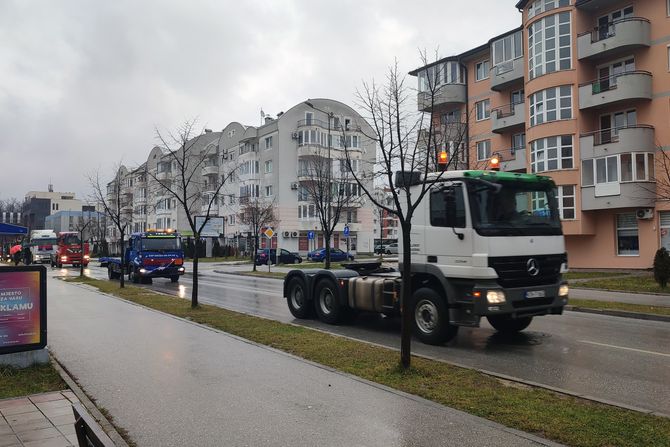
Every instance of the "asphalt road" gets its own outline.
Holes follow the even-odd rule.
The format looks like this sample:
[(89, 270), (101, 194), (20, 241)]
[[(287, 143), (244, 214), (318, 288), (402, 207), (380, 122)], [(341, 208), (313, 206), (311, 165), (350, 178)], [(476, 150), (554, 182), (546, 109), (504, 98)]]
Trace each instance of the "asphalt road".
[[(413, 342), (413, 352), (589, 396), (664, 414), (670, 414), (670, 338), (670, 323), (658, 322), (573, 312), (567, 312), (560, 316), (537, 317), (526, 331), (511, 337), (500, 336), (483, 320), (481, 329), (461, 328), (456, 339), (444, 346), (428, 346), (417, 341)], [(295, 320), (289, 312), (282, 294), (282, 282), (274, 279), (247, 277), (215, 273), (212, 266), (203, 266), (199, 284), (201, 302), (280, 321), (298, 323), (395, 348), (399, 346), (399, 320), (382, 318), (374, 315), (363, 315), (349, 326), (330, 326), (315, 320)], [(185, 275), (177, 285), (159, 278), (149, 287), (189, 299), (192, 279)], [(106, 278), (106, 270), (95, 266), (86, 271), (91, 277)], [(79, 272), (71, 269), (54, 270), (54, 275), (71, 275)]]

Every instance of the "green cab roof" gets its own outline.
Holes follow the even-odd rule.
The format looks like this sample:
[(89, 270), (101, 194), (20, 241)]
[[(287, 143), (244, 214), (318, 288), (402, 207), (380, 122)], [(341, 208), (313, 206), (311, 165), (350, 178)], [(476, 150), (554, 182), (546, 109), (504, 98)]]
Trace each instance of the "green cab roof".
[(478, 170), (469, 170), (467, 171), (463, 171), (463, 177), (468, 178), (479, 178), (490, 181), (510, 181), (512, 180), (530, 182), (549, 182), (553, 183), (552, 177), (530, 174), (509, 172)]

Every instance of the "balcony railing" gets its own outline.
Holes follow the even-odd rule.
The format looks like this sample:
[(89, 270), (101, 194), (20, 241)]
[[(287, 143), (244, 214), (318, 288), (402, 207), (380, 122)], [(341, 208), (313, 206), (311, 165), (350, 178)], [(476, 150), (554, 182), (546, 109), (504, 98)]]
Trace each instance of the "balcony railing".
[(525, 102), (523, 100), (518, 102), (512, 103), (497, 107), (493, 111), (496, 115), (498, 119), (500, 119), (511, 116), (515, 115), (517, 107), (516, 106)]
[(493, 132), (502, 133), (524, 125), (526, 115), (525, 110), (525, 102), (520, 102), (509, 104), (493, 109), (491, 127)]
[(596, 27), (591, 30), (579, 34), (577, 39), (578, 55), (578, 59), (597, 58), (602, 58), (633, 49), (641, 47), (649, 47), (651, 44), (651, 27), (649, 19), (638, 17), (630, 17), (620, 19), (610, 22), (605, 25)]
[(579, 34), (578, 37), (590, 34), (591, 36), (591, 43), (595, 43), (600, 41), (614, 37), (617, 35), (617, 25), (621, 23), (632, 22), (641, 22), (650, 23), (649, 19), (638, 17), (630, 17), (626, 18), (623, 18), (612, 21), (603, 26), (598, 26), (589, 31)]
[(579, 85), (579, 105), (580, 109), (585, 109), (602, 106), (624, 101), (643, 99), (651, 99), (652, 95), (652, 73), (640, 70), (628, 71), (596, 79)]
[(597, 79), (580, 85), (580, 87), (588, 85), (591, 85), (592, 90), (592, 94), (596, 94), (616, 89), (617, 87), (617, 80), (622, 77), (630, 75), (639, 74), (647, 75), (651, 76), (652, 75), (649, 71), (636, 70), (632, 70), (614, 74), (609, 76), (603, 77)]
[(592, 136), (594, 146), (613, 143), (619, 142), (620, 132), (626, 129), (649, 129), (653, 130), (655, 127), (648, 125), (635, 125), (631, 126), (624, 126), (615, 128), (601, 129), (596, 131), (585, 133), (580, 135), (581, 138)]
[[(303, 127), (316, 126), (327, 130), (329, 126), (327, 121), (311, 118), (313, 119), (307, 119), (299, 120), (297, 126), (298, 128)], [(330, 122), (330, 131), (360, 131), (360, 126), (354, 126), (353, 124), (345, 125), (341, 123)]]

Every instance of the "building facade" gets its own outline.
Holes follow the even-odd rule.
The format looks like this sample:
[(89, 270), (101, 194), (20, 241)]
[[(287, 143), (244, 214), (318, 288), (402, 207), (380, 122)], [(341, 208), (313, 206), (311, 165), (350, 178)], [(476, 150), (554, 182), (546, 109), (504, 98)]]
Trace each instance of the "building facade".
[[(668, 163), (665, 152), (670, 145), (670, 4), (667, 0), (522, 0), (515, 5), (522, 13), (520, 26), (474, 49), (412, 71), (419, 81), (418, 108), (433, 112), (433, 119), (442, 121), (457, 120), (467, 126), (467, 165), (471, 168), (487, 168), (492, 154), (500, 157), (502, 170), (550, 175), (558, 186), (557, 194), (570, 265), (583, 268), (650, 268), (656, 251), (661, 245), (670, 249), (670, 206), (667, 202)], [(426, 109), (425, 85), (433, 78), (442, 86), (433, 110)]]
[[(234, 121), (219, 132), (206, 131), (198, 140), (198, 152), (202, 156), (194, 192), (202, 198), (200, 214), (206, 214), (212, 197), (223, 178), (226, 182), (214, 201), (209, 215), (223, 218), (225, 227), (219, 243), (248, 249), (252, 235), (249, 226), (244, 224), (239, 211), (250, 201), (259, 200), (275, 205), (275, 235), (271, 241), (263, 237), (262, 244), (303, 253), (325, 245), (312, 197), (307, 192), (308, 183), (315, 180), (309, 164), (317, 157), (329, 157), (331, 161), (331, 178), (333, 182), (346, 183), (343, 187), (352, 198), (343, 209), (331, 241), (332, 246), (357, 252), (372, 252), (374, 243), (372, 207), (368, 206), (362, 191), (347, 173), (346, 151), (359, 176), (372, 169), (375, 159), (375, 143), (364, 136), (372, 134), (368, 123), (352, 108), (340, 102), (328, 99), (314, 99), (296, 105), (275, 118), (265, 117), (261, 126), (246, 126)], [(122, 169), (120, 176), (120, 194), (116, 194), (116, 182), (107, 184), (108, 201), (116, 207), (116, 197), (132, 232), (154, 228), (174, 228), (186, 236), (192, 235), (183, 208), (155, 179), (165, 182), (174, 181), (177, 170), (174, 159), (158, 147), (151, 150), (146, 162), (134, 170)], [(110, 226), (110, 243), (118, 238), (118, 231)], [(367, 176), (369, 182), (367, 190), (372, 190), (372, 176)], [(349, 237), (344, 236), (347, 225)]]

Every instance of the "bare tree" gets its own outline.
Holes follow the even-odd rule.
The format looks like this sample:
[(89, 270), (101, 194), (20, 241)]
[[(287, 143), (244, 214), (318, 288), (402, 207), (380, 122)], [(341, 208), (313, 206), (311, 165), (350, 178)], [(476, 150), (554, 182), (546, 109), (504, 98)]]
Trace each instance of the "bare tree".
[(119, 233), (119, 243), (121, 260), (120, 267), (120, 287), (125, 288), (124, 273), (125, 245), (125, 235), (129, 228), (132, 221), (132, 213), (123, 212), (122, 190), (125, 170), (120, 161), (115, 168), (115, 174), (113, 180), (104, 186), (101, 182), (99, 171), (88, 177), (89, 182), (96, 202), (102, 205), (105, 214)]
[[(170, 169), (174, 169), (169, 178), (159, 176), (157, 172), (148, 170), (147, 173), (155, 183), (157, 187), (177, 202), (179, 208), (183, 211), (194, 238), (196, 247), (193, 259), (193, 282), (191, 300), (192, 309), (198, 306), (198, 248), (201, 233), (208, 221), (219, 213), (214, 211), (219, 202), (223, 186), (227, 183), (236, 170), (230, 162), (222, 175), (218, 169), (213, 175), (204, 176), (201, 171), (205, 166), (219, 166), (219, 160), (223, 160), (219, 145), (222, 134), (214, 135), (208, 129), (196, 130), (197, 120), (186, 120), (175, 132), (163, 133), (156, 128), (156, 134), (165, 153), (163, 161), (169, 163)], [(196, 216), (201, 218), (196, 223)]]
[[(391, 205), (379, 200), (368, 186), (369, 180), (352, 169), (350, 156), (347, 151), (347, 159), (350, 173), (374, 205), (397, 217), (402, 231), (402, 257), (400, 267), (402, 273), (401, 308), (401, 366), (409, 369), (411, 356), (411, 334), (413, 325), (411, 261), (411, 237), (412, 219), (416, 210), (426, 195), (442, 177), (442, 173), (428, 179), (427, 173), (437, 170), (437, 153), (448, 143), (451, 155), (441, 170), (446, 170), (457, 165), (458, 161), (464, 159), (461, 152), (465, 148), (466, 127), (460, 122), (441, 121), (433, 113), (438, 96), (443, 86), (436, 82), (436, 76), (429, 75), (424, 89), (419, 98), (423, 112), (413, 112), (414, 101), (409, 101), (416, 91), (406, 86), (406, 77), (400, 73), (397, 61), (388, 70), (386, 83), (381, 86), (373, 82), (363, 84), (362, 89), (357, 92), (358, 101), (373, 129), (373, 134), (368, 136), (377, 143), (377, 160), (373, 170), (365, 170), (375, 177), (375, 183), (380, 183), (390, 191)], [(412, 188), (409, 181), (397, 182), (398, 178), (408, 179), (411, 173), (420, 173), (423, 182)], [(428, 65), (426, 54), (422, 52), (421, 57), (424, 65)]]
[(83, 215), (77, 220), (77, 224), (74, 229), (79, 233), (80, 244), (81, 248), (81, 261), (79, 265), (80, 269), (80, 277), (84, 277), (84, 267), (85, 245), (86, 235), (87, 237), (86, 230), (90, 233), (93, 223), (91, 219), (91, 215), (89, 210), (88, 215), (86, 220)]
[[(276, 208), (274, 200), (270, 202), (258, 198), (240, 197), (241, 205), (239, 216), (241, 224), (246, 225), (253, 236), (253, 248), (251, 256), (253, 265), (253, 271), (257, 270), (255, 259), (256, 254), (259, 247), (259, 242), (260, 232), (267, 227), (276, 225)], [(271, 262), (270, 258), (267, 262)]]

